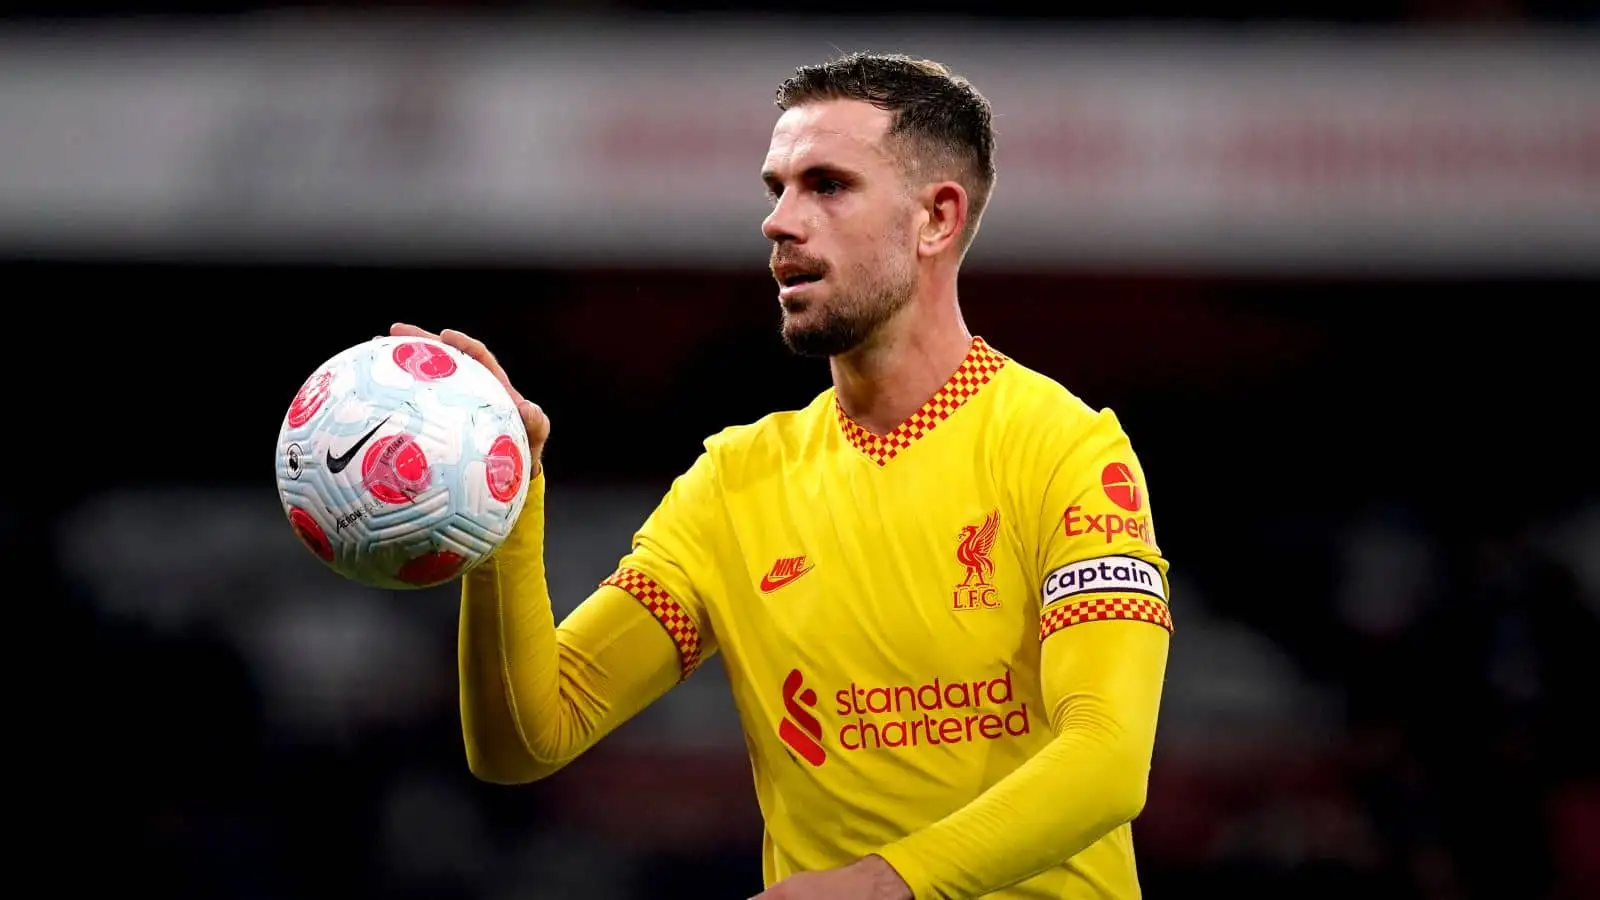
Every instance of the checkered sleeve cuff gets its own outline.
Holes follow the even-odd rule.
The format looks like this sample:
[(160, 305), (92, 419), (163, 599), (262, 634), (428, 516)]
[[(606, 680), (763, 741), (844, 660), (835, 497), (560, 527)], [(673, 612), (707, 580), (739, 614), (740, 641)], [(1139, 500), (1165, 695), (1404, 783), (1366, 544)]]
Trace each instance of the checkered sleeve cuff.
[(1040, 641), (1067, 627), (1088, 622), (1108, 620), (1131, 620), (1151, 623), (1172, 632), (1173, 626), (1167, 605), (1154, 597), (1128, 596), (1124, 597), (1093, 597), (1046, 607), (1041, 616), (1040, 627)]
[(620, 568), (600, 584), (617, 587), (635, 598), (657, 619), (678, 648), (682, 665), (681, 679), (687, 679), (701, 663), (701, 638), (699, 628), (684, 606), (675, 599), (659, 584), (643, 572), (629, 568)]

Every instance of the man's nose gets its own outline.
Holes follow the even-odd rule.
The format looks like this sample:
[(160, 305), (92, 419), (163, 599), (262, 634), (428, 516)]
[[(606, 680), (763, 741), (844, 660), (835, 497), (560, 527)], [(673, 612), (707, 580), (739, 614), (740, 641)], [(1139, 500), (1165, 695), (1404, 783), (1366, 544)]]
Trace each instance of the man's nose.
[(769, 240), (776, 242), (798, 242), (804, 240), (803, 221), (796, 208), (797, 204), (788, 196), (781, 196), (769, 214), (762, 222), (762, 233)]

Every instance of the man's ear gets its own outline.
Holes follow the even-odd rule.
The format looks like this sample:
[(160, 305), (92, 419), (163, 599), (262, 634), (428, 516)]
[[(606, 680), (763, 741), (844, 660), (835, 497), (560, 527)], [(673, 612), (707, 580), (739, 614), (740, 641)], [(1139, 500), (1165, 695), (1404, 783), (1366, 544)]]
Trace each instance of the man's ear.
[(928, 185), (922, 192), (922, 223), (918, 233), (918, 252), (923, 258), (936, 256), (959, 244), (968, 220), (969, 204), (967, 191), (956, 181), (942, 181)]

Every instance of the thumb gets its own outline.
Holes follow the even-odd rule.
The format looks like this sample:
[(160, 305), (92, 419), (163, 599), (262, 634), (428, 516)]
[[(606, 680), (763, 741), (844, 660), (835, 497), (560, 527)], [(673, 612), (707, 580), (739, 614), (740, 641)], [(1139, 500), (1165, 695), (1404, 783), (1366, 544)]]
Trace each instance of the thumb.
[(541, 408), (533, 402), (524, 399), (517, 402), (517, 408), (526, 429), (530, 450), (536, 455), (548, 439), (550, 431), (550, 421)]

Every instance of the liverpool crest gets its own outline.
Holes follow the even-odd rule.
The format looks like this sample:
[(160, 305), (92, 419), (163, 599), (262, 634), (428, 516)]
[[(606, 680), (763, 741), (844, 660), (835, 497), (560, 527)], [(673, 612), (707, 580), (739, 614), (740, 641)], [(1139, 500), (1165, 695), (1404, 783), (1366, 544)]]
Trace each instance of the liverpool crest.
[(991, 556), (998, 534), (1000, 514), (996, 508), (981, 523), (965, 525), (958, 536), (956, 559), (965, 569), (964, 577), (953, 591), (953, 609), (958, 610), (999, 608), (1001, 604), (997, 590), (994, 586), (994, 563)]

